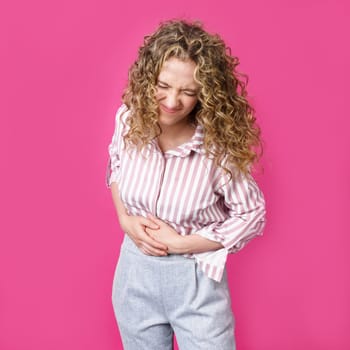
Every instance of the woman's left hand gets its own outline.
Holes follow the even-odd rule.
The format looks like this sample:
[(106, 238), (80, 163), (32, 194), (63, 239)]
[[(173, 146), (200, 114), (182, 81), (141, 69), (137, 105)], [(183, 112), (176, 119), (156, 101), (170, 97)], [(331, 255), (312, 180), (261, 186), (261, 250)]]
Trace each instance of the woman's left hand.
[(181, 254), (181, 248), (183, 241), (183, 237), (177, 232), (169, 225), (163, 221), (157, 218), (150, 214), (148, 214), (148, 218), (159, 226), (159, 229), (152, 229), (148, 227), (145, 228), (146, 233), (156, 240), (164, 244), (168, 247), (168, 254)]

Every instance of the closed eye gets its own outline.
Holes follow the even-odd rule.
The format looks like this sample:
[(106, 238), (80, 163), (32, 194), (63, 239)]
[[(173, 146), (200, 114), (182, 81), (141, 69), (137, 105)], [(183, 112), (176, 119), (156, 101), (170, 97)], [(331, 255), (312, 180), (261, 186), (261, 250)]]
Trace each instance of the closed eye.
[(192, 96), (193, 97), (197, 96), (197, 93), (196, 92), (188, 91), (184, 91), (184, 93), (188, 96)]
[(158, 83), (157, 86), (158, 87), (162, 89), (164, 89), (168, 88), (168, 86), (164, 84)]

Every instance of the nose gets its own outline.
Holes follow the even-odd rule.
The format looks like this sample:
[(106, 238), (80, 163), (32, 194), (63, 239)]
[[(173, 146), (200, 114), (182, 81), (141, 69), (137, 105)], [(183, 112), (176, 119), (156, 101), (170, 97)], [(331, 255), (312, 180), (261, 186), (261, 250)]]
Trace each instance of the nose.
[(168, 91), (166, 94), (164, 101), (165, 106), (170, 109), (175, 109), (179, 107), (180, 103), (180, 100), (178, 95), (176, 91)]

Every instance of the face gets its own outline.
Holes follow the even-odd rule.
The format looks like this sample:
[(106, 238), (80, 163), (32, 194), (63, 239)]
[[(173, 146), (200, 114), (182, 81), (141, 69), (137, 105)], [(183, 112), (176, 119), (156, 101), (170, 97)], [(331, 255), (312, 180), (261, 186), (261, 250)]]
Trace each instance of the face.
[(160, 127), (166, 127), (187, 125), (189, 121), (189, 115), (197, 103), (198, 100), (199, 84), (194, 81), (194, 72), (197, 65), (191, 60), (184, 61), (173, 57), (165, 61), (158, 77), (156, 98), (158, 102), (160, 111), (159, 120)]

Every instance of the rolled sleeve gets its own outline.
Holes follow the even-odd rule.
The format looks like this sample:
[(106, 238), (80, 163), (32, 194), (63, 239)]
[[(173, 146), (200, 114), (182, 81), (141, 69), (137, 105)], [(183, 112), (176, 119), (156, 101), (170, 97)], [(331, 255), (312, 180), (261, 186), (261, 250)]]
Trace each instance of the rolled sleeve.
[(123, 104), (118, 110), (116, 114), (115, 121), (115, 128), (111, 143), (109, 144), (108, 149), (109, 157), (106, 172), (105, 182), (108, 189), (111, 185), (114, 182), (118, 183), (120, 174), (120, 151), (122, 146), (123, 140), (123, 131), (125, 124), (125, 112), (127, 111), (127, 107)]
[(248, 242), (258, 235), (262, 235), (265, 224), (265, 202), (264, 197), (253, 178), (249, 175), (248, 177), (239, 176), (232, 181), (227, 181), (227, 177), (221, 176), (222, 180), (218, 191), (224, 203), (223, 207), (227, 214), (227, 218), (220, 222), (212, 223), (202, 228), (194, 233), (208, 239), (222, 243), (223, 248), (214, 251), (192, 254), (199, 264), (203, 272), (216, 281), (221, 282), (227, 259), (229, 253), (235, 253), (242, 249)]
[(263, 230), (265, 226), (265, 200), (262, 192), (251, 175), (245, 176), (239, 175), (232, 181), (228, 181), (223, 176), (221, 185), (218, 190), (223, 199), (225, 209), (227, 213), (227, 218), (221, 222), (210, 224), (195, 233), (207, 238), (216, 241), (221, 242), (228, 253), (234, 253), (240, 250), (251, 240), (255, 237), (263, 234)]

